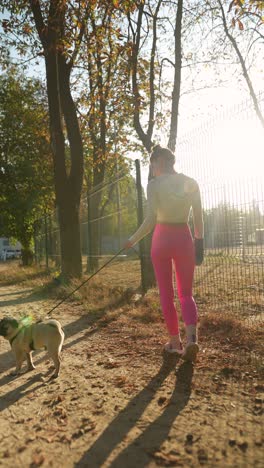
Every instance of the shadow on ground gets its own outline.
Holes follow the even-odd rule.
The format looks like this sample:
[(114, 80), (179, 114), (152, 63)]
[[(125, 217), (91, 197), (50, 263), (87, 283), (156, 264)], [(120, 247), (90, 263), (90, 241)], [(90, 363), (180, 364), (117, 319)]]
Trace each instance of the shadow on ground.
[[(110, 466), (116, 468), (131, 467), (144, 468), (150, 460), (151, 453), (158, 450), (162, 443), (167, 439), (170, 429), (178, 415), (188, 403), (191, 393), (191, 385), (193, 373), (193, 365), (190, 363), (183, 363), (176, 373), (176, 378), (175, 387), (169, 403), (164, 409), (161, 415), (154, 421), (129, 445), (117, 456)], [(123, 440), (139, 419), (149, 404), (153, 399), (155, 393), (169, 374), (175, 367), (178, 358), (174, 356), (170, 356), (164, 359), (162, 365), (159, 371), (144, 389), (135, 397), (128, 404), (108, 426), (91, 447), (74, 466), (78, 468), (90, 466), (102, 466), (113, 451)]]
[[(28, 378), (26, 382), (12, 390), (4, 395), (1, 395), (0, 406), (0, 412), (5, 410), (7, 408), (15, 403), (24, 397), (34, 389), (34, 391), (43, 386), (43, 382), (40, 383), (41, 378), (41, 374), (37, 374)], [(39, 385), (33, 388), (32, 389), (32, 384), (37, 383), (38, 381)], [(10, 376), (6, 376), (5, 379), (8, 377)]]

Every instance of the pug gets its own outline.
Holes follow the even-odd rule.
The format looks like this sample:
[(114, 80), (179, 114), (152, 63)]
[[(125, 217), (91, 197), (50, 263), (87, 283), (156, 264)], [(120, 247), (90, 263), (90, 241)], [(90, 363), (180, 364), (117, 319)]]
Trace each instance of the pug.
[(52, 377), (57, 379), (60, 369), (60, 354), (64, 339), (64, 333), (60, 324), (57, 320), (49, 319), (30, 324), (28, 320), (24, 325), (23, 320), (19, 321), (11, 317), (5, 317), (0, 322), (0, 335), (10, 342), (11, 348), (15, 355), (16, 363), (16, 369), (12, 373), (12, 375), (16, 375), (20, 374), (22, 364), (26, 357), (28, 367), (28, 371), (33, 370), (35, 367), (32, 360), (32, 351), (35, 350), (46, 349), (55, 366), (55, 371)]

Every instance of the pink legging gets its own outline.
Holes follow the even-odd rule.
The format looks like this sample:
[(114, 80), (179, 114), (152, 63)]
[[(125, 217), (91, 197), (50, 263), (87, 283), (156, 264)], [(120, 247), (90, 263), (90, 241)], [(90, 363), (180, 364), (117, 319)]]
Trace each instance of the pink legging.
[(152, 241), (151, 256), (159, 289), (161, 306), (168, 330), (170, 335), (177, 335), (179, 332), (178, 317), (174, 302), (173, 273), (173, 262), (176, 271), (177, 289), (182, 311), (182, 315), (185, 325), (195, 325), (197, 322), (197, 310), (195, 302), (192, 296), (192, 286), (195, 263), (194, 258), (194, 247), (191, 233), (187, 224), (181, 224), (177, 225), (169, 224), (157, 224), (154, 231)]

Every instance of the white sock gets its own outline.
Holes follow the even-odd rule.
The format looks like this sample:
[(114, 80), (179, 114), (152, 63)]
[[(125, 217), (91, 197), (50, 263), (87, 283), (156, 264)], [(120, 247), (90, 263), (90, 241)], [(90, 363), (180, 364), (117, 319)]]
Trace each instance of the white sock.
[(198, 335), (197, 326), (195, 325), (190, 325), (186, 326), (186, 329), (187, 343), (198, 343)]
[(180, 334), (176, 335), (171, 335), (170, 337), (170, 341), (173, 347), (179, 349), (181, 349), (182, 346), (181, 341)]

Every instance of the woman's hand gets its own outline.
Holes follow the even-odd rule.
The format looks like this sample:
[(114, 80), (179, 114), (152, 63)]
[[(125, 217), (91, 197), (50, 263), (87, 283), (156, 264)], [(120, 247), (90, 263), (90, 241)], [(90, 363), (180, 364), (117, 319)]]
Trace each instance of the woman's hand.
[(202, 264), (204, 257), (204, 242), (203, 238), (200, 239), (196, 238), (194, 239), (195, 255), (195, 264), (198, 266)]
[(124, 243), (123, 248), (127, 250), (131, 248), (133, 245), (133, 244), (129, 239)]

